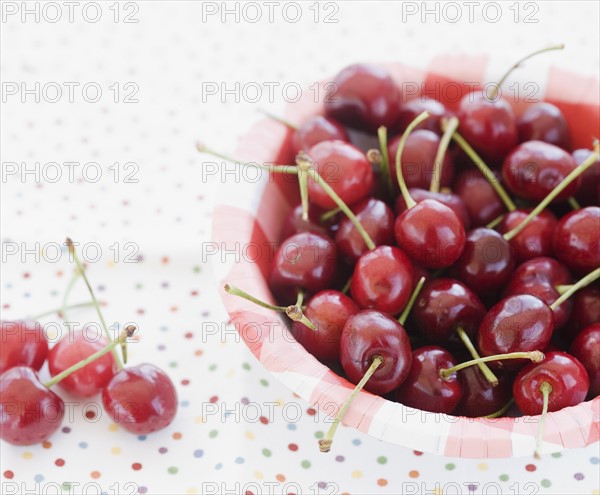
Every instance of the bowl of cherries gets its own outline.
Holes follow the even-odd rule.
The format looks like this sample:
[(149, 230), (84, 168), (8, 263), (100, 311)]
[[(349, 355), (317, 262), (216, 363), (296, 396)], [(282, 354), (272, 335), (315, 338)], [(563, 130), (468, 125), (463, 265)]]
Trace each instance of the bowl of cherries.
[(199, 144), (199, 150), (234, 164), (256, 180), (227, 182), (215, 211), (212, 236), (219, 252), (214, 258), (222, 297), (232, 323), (258, 360), (293, 391), (330, 416), (330, 430), (318, 441), (321, 452), (334, 450), (333, 439), (340, 422), (382, 440), (420, 451), (460, 457), (507, 457), (547, 453), (588, 445), (600, 439), (600, 181), (598, 80), (552, 68), (543, 98), (531, 102), (505, 89), (513, 70), (531, 57), (560, 47), (542, 49), (520, 60), (496, 83), (484, 83), (485, 59), (465, 56), (440, 57), (427, 72), (402, 65), (353, 64), (321, 84), (322, 99), (306, 98), (288, 107), (285, 119), (269, 117), (251, 129), (232, 158)]

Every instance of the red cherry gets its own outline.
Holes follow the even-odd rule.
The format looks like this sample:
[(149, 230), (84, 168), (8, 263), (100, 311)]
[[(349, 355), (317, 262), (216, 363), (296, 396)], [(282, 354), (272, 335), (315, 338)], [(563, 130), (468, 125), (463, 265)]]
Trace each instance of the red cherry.
[(305, 221), (302, 217), (302, 205), (298, 205), (291, 210), (285, 218), (282, 225), (280, 238), (285, 239), (300, 232), (311, 232), (323, 235), (327, 235), (327, 229), (319, 223), (319, 216), (322, 212), (312, 205), (309, 208), (309, 219)]
[[(345, 204), (351, 205), (368, 196), (373, 189), (374, 179), (372, 167), (363, 152), (351, 144), (341, 141), (324, 141), (311, 148), (307, 153), (313, 162), (313, 166), (321, 176), (341, 198)], [(309, 201), (324, 209), (331, 209), (337, 206), (335, 202), (319, 184), (309, 177), (308, 183)]]
[(116, 373), (102, 392), (102, 400), (104, 408), (110, 413), (113, 421), (132, 433), (139, 434), (147, 434), (164, 428), (171, 423), (176, 413), (178, 404), (176, 391), (172, 382), (166, 373), (154, 365), (146, 363), (122, 369)]
[(335, 140), (348, 141), (348, 136), (343, 126), (335, 120), (321, 116), (314, 116), (303, 122), (294, 132), (292, 138), (292, 148), (295, 155), (302, 151), (307, 151), (315, 145), (324, 141), (331, 141)]
[(408, 125), (413, 121), (421, 114), (426, 111), (429, 113), (429, 117), (425, 120), (417, 125), (414, 129), (426, 129), (441, 135), (441, 128), (440, 123), (443, 118), (449, 118), (453, 115), (441, 102), (427, 97), (419, 97), (402, 104), (400, 107), (398, 118), (398, 126), (400, 132), (404, 132)]
[[(477, 340), (478, 347), (482, 356), (539, 350), (543, 351), (549, 343), (554, 329), (554, 317), (552, 309), (538, 298), (527, 294), (520, 294), (503, 299), (491, 308), (481, 322), (479, 329)], [(519, 359), (490, 362), (491, 367), (514, 369), (520, 367), (526, 361)]]
[(586, 273), (600, 266), (600, 206), (591, 206), (573, 211), (562, 217), (555, 228), (554, 243), (554, 250), (556, 257), (576, 273)]
[(456, 179), (453, 189), (454, 193), (460, 197), (468, 211), (472, 227), (480, 227), (488, 224), (499, 216), (505, 211), (505, 207), (501, 199), (487, 180), (482, 173), (477, 170), (465, 170)]
[(324, 290), (316, 294), (308, 301), (304, 314), (315, 326), (317, 330), (312, 330), (299, 321), (293, 321), (293, 333), (295, 338), (309, 352), (318, 359), (322, 361), (328, 361), (339, 360), (340, 341), (343, 328), (348, 318), (360, 310), (352, 299), (340, 292), (332, 290)]
[(584, 400), (589, 388), (589, 378), (583, 365), (574, 357), (564, 352), (549, 352), (542, 363), (531, 363), (525, 366), (518, 374), (513, 384), (513, 395), (517, 406), (524, 414), (537, 415), (542, 412), (543, 402), (543, 395), (539, 388), (543, 382), (549, 383), (553, 390), (549, 395), (548, 408), (550, 412), (576, 405)]
[(590, 386), (588, 396), (591, 399), (600, 395), (600, 323), (596, 323), (589, 326), (580, 332), (573, 342), (570, 349), (571, 354), (583, 364), (589, 376)]
[[(540, 284), (547, 284), (551, 286), (568, 285), (573, 282), (572, 276), (568, 269), (562, 264), (553, 258), (545, 257), (540, 257), (526, 261), (519, 265), (512, 275), (511, 280), (506, 289), (510, 291), (511, 284), (527, 284), (531, 283)], [(577, 297), (577, 292), (573, 297)]]
[[(530, 200), (539, 201), (543, 199), (564, 179), (577, 167), (575, 160), (568, 152), (556, 146), (540, 141), (528, 141), (516, 147), (506, 158), (502, 166), (502, 175), (507, 186), (514, 194)], [(575, 194), (581, 181), (579, 176), (557, 196), (556, 200), (565, 199)]]
[(449, 414), (453, 412), (462, 397), (462, 387), (456, 374), (445, 379), (440, 378), (439, 370), (443, 368), (449, 368), (457, 364), (456, 359), (447, 351), (440, 347), (428, 346), (415, 349), (412, 353), (412, 364), (409, 374), (395, 394), (396, 400), (404, 405), (426, 411)]
[[(382, 201), (374, 198), (368, 198), (355, 205), (352, 209), (358, 220), (376, 245), (387, 245), (391, 244), (394, 238), (394, 215), (390, 208)], [(335, 240), (340, 253), (348, 263), (355, 263), (368, 249), (362, 237), (348, 217), (344, 217), (341, 221), (335, 236)]]
[[(516, 260), (518, 264), (533, 258), (553, 255), (553, 247), (554, 231), (557, 224), (557, 218), (548, 210), (543, 210), (540, 214), (533, 218), (523, 230), (509, 241), (511, 247)], [(503, 234), (511, 230), (521, 223), (527, 216), (531, 210), (529, 209), (519, 209), (507, 213), (496, 229)]]
[(564, 329), (563, 333), (570, 341), (576, 336), (580, 330), (595, 323), (600, 322), (600, 284), (592, 284), (577, 291), (572, 297), (573, 308), (569, 325)]
[(11, 321), (1, 320), (0, 325), (0, 375), (11, 368), (18, 366), (26, 366), (38, 371), (44, 362), (48, 353), (48, 343), (40, 323), (33, 321)]
[[(465, 205), (461, 198), (455, 194), (451, 193), (440, 193), (432, 192), (428, 190), (419, 188), (410, 188), (409, 192), (414, 201), (418, 203), (426, 199), (430, 199), (435, 200), (452, 209), (460, 220), (465, 230), (468, 229), (470, 225), (470, 217)], [(406, 203), (402, 195), (399, 195), (396, 200), (394, 212), (399, 215), (406, 210)]]
[[(593, 165), (582, 174), (581, 183), (579, 188), (575, 196), (576, 198), (582, 206), (590, 206), (600, 204), (600, 158)], [(573, 151), (572, 155), (577, 165), (581, 165), (593, 152), (587, 149), (580, 149)]]
[(389, 246), (379, 246), (360, 257), (357, 263), (351, 280), (350, 291), (355, 302), (362, 308), (371, 308), (391, 314), (399, 313), (406, 305), (413, 289), (413, 268), (406, 254), (398, 248)]
[(512, 381), (509, 375), (496, 372), (498, 380), (498, 385), (494, 386), (488, 381), (477, 366), (473, 366), (464, 369), (457, 373), (463, 389), (463, 395), (454, 413), (456, 415), (470, 417), (483, 417), (494, 413), (498, 411), (510, 400), (512, 393)]
[(60, 427), (64, 414), (64, 404), (61, 398), (41, 383), (36, 372), (31, 368), (23, 366), (18, 366), (11, 368), (0, 376), (0, 438), (8, 443), (16, 445), (30, 445), (42, 442)]
[(558, 107), (546, 102), (539, 102), (528, 107), (524, 112), (521, 117), (517, 118), (517, 124), (519, 137), (519, 141), (523, 142), (535, 140), (542, 141), (562, 148), (566, 150), (570, 148), (570, 141), (568, 124), (564, 116)]
[(517, 143), (518, 135), (516, 121), (512, 108), (504, 99), (500, 98), (493, 100), (489, 99), (480, 91), (465, 95), (460, 101), (457, 115), (460, 121), (460, 133), (485, 161), (492, 165), (501, 163), (504, 158)]
[(336, 91), (326, 98), (324, 104), (326, 116), (337, 120), (350, 127), (371, 132), (375, 132), (379, 126), (392, 127), (397, 120), (400, 97), (400, 91), (390, 75), (382, 68), (367, 64), (354, 64), (345, 68), (336, 75), (333, 81)]
[[(54, 377), (63, 371), (104, 348), (108, 343), (105, 338), (98, 338), (86, 330), (76, 331), (63, 337), (50, 351), (48, 358), (49, 374)], [(118, 370), (117, 366), (112, 353), (108, 353), (71, 374), (59, 382), (57, 386), (78, 397), (90, 397), (100, 392)]]
[(409, 339), (402, 325), (397, 321), (386, 314), (373, 310), (362, 310), (349, 318), (343, 330), (340, 351), (340, 357), (343, 368), (351, 382), (358, 383), (370, 366), (375, 356), (383, 357), (383, 362), (371, 377), (365, 386), (366, 390), (381, 395), (390, 392), (398, 387), (405, 380), (409, 373), (412, 359)]

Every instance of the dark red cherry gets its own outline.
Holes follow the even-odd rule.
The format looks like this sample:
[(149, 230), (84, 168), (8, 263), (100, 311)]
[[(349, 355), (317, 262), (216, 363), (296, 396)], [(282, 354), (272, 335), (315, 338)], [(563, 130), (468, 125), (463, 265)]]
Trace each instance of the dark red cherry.
[(548, 352), (541, 363), (531, 363), (523, 367), (515, 379), (513, 386), (513, 394), (517, 407), (526, 415), (537, 415), (542, 412), (543, 404), (543, 395), (539, 387), (546, 381), (552, 388), (548, 403), (548, 411), (553, 412), (571, 406), (577, 405), (585, 399), (589, 389), (589, 378), (584, 366), (574, 357), (564, 352)]
[[(324, 181), (328, 183), (331, 187), (347, 205), (352, 205), (371, 194), (374, 182), (373, 168), (363, 152), (351, 144), (341, 141), (324, 141), (314, 146), (307, 152), (309, 157), (313, 160), (313, 165)], [(333, 200), (319, 184), (309, 178), (308, 183), (309, 201), (324, 209), (331, 209), (337, 206)]]
[(480, 294), (487, 294), (492, 293), (505, 284), (514, 270), (515, 261), (508, 243), (499, 233), (491, 229), (480, 227), (467, 232), (465, 246), (460, 257), (452, 269), (454, 276), (464, 283), (471, 289)]
[[(50, 351), (48, 357), (48, 364), (50, 375), (54, 377), (63, 371), (104, 348), (108, 343), (105, 338), (99, 336), (85, 328), (83, 331), (76, 331), (64, 336)], [(108, 353), (88, 364), (79, 370), (72, 373), (58, 383), (59, 387), (77, 397), (90, 397), (100, 392), (118, 370), (115, 360), (112, 353)]]
[(365, 386), (366, 390), (381, 395), (388, 393), (400, 386), (409, 374), (412, 360), (410, 344), (405, 329), (398, 321), (379, 311), (373, 310), (362, 310), (349, 318), (343, 330), (340, 351), (340, 359), (345, 372), (351, 382), (358, 383), (370, 366), (375, 356), (383, 357), (383, 362), (377, 369)]
[[(593, 165), (584, 172), (581, 177), (581, 184), (575, 196), (576, 198), (582, 206), (591, 206), (600, 204), (600, 159), (598, 159), (594, 165)], [(581, 165), (593, 152), (588, 149), (580, 149), (573, 151), (572, 155), (577, 165)]]
[(64, 414), (64, 402), (60, 397), (41, 383), (36, 372), (31, 368), (23, 366), (17, 366), (9, 369), (0, 376), (0, 439), (14, 445), (30, 445), (43, 442), (60, 427)]
[(569, 213), (561, 218), (555, 229), (554, 238), (554, 251), (557, 258), (575, 272), (584, 274), (600, 266), (600, 206), (589, 206)]
[[(452, 193), (442, 193), (432, 192), (426, 189), (416, 188), (410, 188), (409, 192), (414, 201), (418, 203), (426, 199), (432, 199), (437, 201), (452, 209), (460, 220), (465, 230), (469, 229), (470, 223), (470, 217), (465, 205), (461, 198), (457, 195)], [(396, 200), (395, 207), (395, 211), (396, 215), (399, 215), (406, 210), (406, 203), (402, 195), (399, 195)]]
[[(541, 201), (568, 175), (577, 167), (575, 160), (568, 152), (556, 146), (540, 141), (528, 141), (517, 146), (506, 158), (502, 166), (502, 173), (505, 184), (514, 194), (532, 201)], [(581, 181), (579, 176), (558, 195), (555, 201), (567, 198), (575, 194)]]
[(590, 386), (587, 398), (592, 399), (600, 394), (600, 323), (595, 323), (582, 330), (577, 336), (570, 347), (570, 353), (577, 359), (578, 359), (585, 368), (588, 374), (590, 382)]
[(407, 255), (401, 250), (395, 247), (387, 246), (378, 246), (373, 250), (369, 251), (360, 257), (355, 267), (350, 286), (352, 297), (361, 308), (371, 308), (394, 315), (403, 310), (411, 295), (413, 288), (413, 267)]
[(505, 212), (505, 207), (502, 201), (489, 182), (482, 173), (474, 169), (462, 171), (455, 181), (453, 189), (454, 193), (460, 197), (468, 211), (472, 227), (480, 227), (488, 224)]
[(441, 127), (440, 123), (442, 118), (450, 118), (452, 114), (441, 102), (427, 97), (418, 97), (400, 105), (398, 120), (399, 131), (403, 132), (412, 121), (426, 110), (429, 114), (429, 117), (415, 127), (415, 130), (422, 129), (429, 130), (441, 135)]
[(465, 139), (479, 154), (488, 165), (500, 164), (505, 157), (517, 144), (518, 134), (515, 116), (511, 107), (504, 99), (500, 98), (494, 100), (487, 98), (483, 91), (477, 91), (466, 95), (460, 101), (457, 115), (460, 121), (460, 133)]
[(324, 104), (326, 117), (332, 118), (350, 127), (375, 133), (380, 125), (391, 128), (396, 122), (401, 94), (396, 84), (386, 70), (370, 64), (353, 64), (340, 71), (333, 80), (335, 91), (325, 99)]
[(325, 236), (309, 232), (305, 232), (294, 235), (282, 242), (275, 254), (274, 261), (270, 276), (270, 285), (272, 290), (276, 294), (283, 289), (297, 288), (298, 287), (314, 292), (325, 289), (331, 285), (335, 276), (337, 260), (337, 249), (334, 242)]
[(40, 323), (33, 321), (19, 320), (21, 321), (12, 321), (2, 320), (0, 323), (0, 374), (16, 366), (26, 366), (38, 371), (44, 362), (48, 353), (48, 343)]
[(546, 102), (540, 102), (529, 106), (517, 120), (517, 124), (520, 143), (535, 140), (545, 142), (557, 146), (566, 150), (570, 148), (570, 140), (568, 124), (564, 116), (558, 107)]
[[(523, 262), (514, 272), (507, 287), (507, 291), (512, 283), (520, 284), (523, 283), (527, 284), (534, 283), (548, 284), (552, 286), (565, 285), (570, 285), (573, 281), (570, 271), (564, 265), (553, 258), (547, 257), (540, 257)], [(576, 297), (577, 293), (576, 294), (572, 297)]]
[[(401, 163), (403, 175), (408, 188), (417, 187), (415, 188), (429, 189), (435, 168), (435, 159), (441, 137), (429, 130), (421, 129), (411, 133), (406, 140), (401, 157)], [(393, 184), (398, 188), (398, 181), (395, 164), (395, 158), (401, 136), (397, 136), (388, 143), (388, 152), (390, 160), (390, 170)], [(443, 160), (440, 186), (445, 187), (451, 184), (454, 172), (450, 154), (446, 153)]]
[(457, 374), (463, 389), (463, 394), (458, 406), (454, 412), (454, 415), (470, 417), (482, 417), (495, 413), (504, 407), (512, 396), (512, 383), (511, 376), (505, 373), (499, 371), (494, 373), (498, 379), (498, 386), (492, 386), (477, 366), (472, 366), (459, 371)]
[(462, 397), (462, 386), (456, 373), (446, 379), (440, 378), (439, 369), (454, 367), (457, 363), (456, 359), (446, 350), (440, 347), (427, 346), (416, 349), (412, 352), (412, 364), (409, 374), (395, 394), (396, 400), (404, 405), (429, 412), (451, 414), (456, 407)]
[[(518, 265), (519, 264), (530, 259), (544, 256), (548, 257), (553, 255), (553, 246), (554, 232), (557, 222), (556, 217), (548, 210), (543, 210), (540, 214), (534, 217), (521, 232), (509, 241), (512, 251)], [(503, 234), (520, 225), (527, 216), (531, 210), (529, 209), (517, 209), (505, 215), (496, 229)]]
[[(490, 309), (481, 322), (477, 338), (477, 344), (482, 356), (538, 350), (543, 351), (549, 343), (554, 329), (554, 315), (550, 307), (536, 297), (525, 294), (521, 294), (504, 298)], [(523, 365), (526, 360), (516, 359), (488, 363), (492, 366), (505, 369), (516, 369)]]
[(448, 207), (433, 199), (425, 199), (401, 214), (396, 218), (394, 230), (397, 243), (400, 248), (404, 250), (413, 262), (426, 268), (435, 269), (443, 268), (452, 265), (460, 256), (465, 244), (465, 233), (463, 225), (457, 215)]
[(476, 295), (467, 287), (458, 281), (448, 278), (439, 278), (427, 281), (423, 287), (411, 312), (411, 317), (414, 328), (431, 342), (440, 345), (447, 345), (452, 342), (455, 346), (459, 341), (456, 331), (457, 327), (462, 327), (470, 337), (474, 337), (481, 321), (486, 313), (486, 309)]
[[(382, 201), (374, 198), (367, 198), (353, 207), (352, 210), (360, 223), (376, 245), (384, 245), (391, 244), (394, 239), (394, 215), (390, 208)], [(342, 257), (351, 264), (355, 263), (361, 255), (368, 251), (368, 249), (363, 239), (350, 220), (345, 216), (341, 221), (335, 236), (335, 240), (339, 251)]]
[(131, 432), (139, 435), (146, 434), (165, 428), (171, 423), (177, 411), (177, 395), (174, 385), (166, 373), (159, 368), (151, 364), (144, 363), (139, 365), (125, 368), (116, 373), (102, 392), (102, 402), (105, 409), (111, 416), (114, 422)]
[(308, 301), (304, 314), (315, 326), (316, 330), (311, 329), (298, 321), (293, 322), (293, 334), (297, 341), (316, 358), (322, 361), (335, 361), (339, 360), (340, 341), (343, 328), (348, 318), (360, 310), (352, 299), (340, 292), (332, 290), (324, 290), (316, 294)]
[(302, 218), (302, 205), (298, 205), (290, 211), (283, 221), (280, 238), (285, 239), (300, 232), (311, 232), (324, 235), (327, 235), (327, 229), (319, 223), (319, 215), (323, 212), (313, 205), (309, 205), (309, 217), (307, 221)]
[(600, 322), (600, 284), (595, 283), (583, 288), (576, 292), (570, 299), (573, 304), (573, 308), (568, 326), (564, 329), (563, 333), (570, 341), (576, 336), (580, 330), (595, 323)]
[(335, 120), (318, 115), (310, 118), (305, 121), (297, 128), (292, 137), (292, 149), (295, 155), (302, 151), (307, 151), (320, 142), (337, 140), (346, 141), (350, 140), (343, 126)]

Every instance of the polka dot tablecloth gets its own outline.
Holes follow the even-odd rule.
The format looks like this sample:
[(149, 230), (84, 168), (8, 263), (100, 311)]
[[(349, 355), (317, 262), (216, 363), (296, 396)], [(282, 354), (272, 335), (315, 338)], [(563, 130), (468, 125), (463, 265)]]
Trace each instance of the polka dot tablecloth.
[[(538, 2), (516, 7), (511, 3), (474, 7), (472, 23), (465, 4), (453, 2), (463, 13), (461, 20), (442, 3), (401, 2), (276, 2), (270, 8), (263, 2), (83, 2), (70, 8), (65, 2), (2, 2), (2, 319), (30, 317), (59, 307), (74, 268), (62, 243), (68, 234), (76, 242), (111, 329), (133, 322), (140, 327), (140, 341), (129, 346), (130, 363), (151, 362), (167, 370), (177, 387), (180, 408), (174, 423), (159, 433), (136, 437), (111, 422), (96, 398), (81, 400), (62, 393), (68, 408), (62, 428), (43, 445), (16, 447), (0, 443), (1, 493), (248, 493), (391, 494), (599, 493), (599, 444), (544, 457), (480, 461), (438, 457), (391, 446), (342, 426), (330, 455), (319, 454), (317, 441), (330, 425), (324, 413), (313, 410), (262, 369), (227, 322), (211, 271), (210, 218), (222, 173), (204, 165), (194, 146), (199, 139), (218, 149), (230, 150), (263, 109), (279, 114), (295, 87), (304, 88), (356, 60), (400, 60), (422, 66), (438, 51), (476, 51), (489, 53), (508, 64), (526, 49), (563, 40), (571, 50), (551, 56), (556, 65), (598, 72), (598, 3), (592, 2)], [(63, 320), (55, 312), (40, 319), (52, 342), (64, 334)], [(97, 321), (91, 308), (85, 307), (69, 310), (68, 319), (77, 329)], [(90, 300), (80, 280), (69, 296), (72, 304)], [(522, 69), (534, 79), (536, 64), (547, 64), (549, 55)]]

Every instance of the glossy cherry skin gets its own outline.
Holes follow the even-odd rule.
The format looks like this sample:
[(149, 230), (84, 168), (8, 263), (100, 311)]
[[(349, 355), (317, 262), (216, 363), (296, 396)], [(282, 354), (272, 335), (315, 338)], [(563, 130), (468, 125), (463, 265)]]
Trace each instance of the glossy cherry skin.
[(43, 442), (61, 426), (64, 414), (64, 401), (52, 391), (43, 385), (39, 379), (36, 371), (23, 365), (11, 368), (0, 376), (0, 439), (14, 445), (31, 445)]
[[(372, 167), (363, 152), (351, 144), (341, 141), (324, 141), (314, 146), (307, 152), (309, 157), (313, 160), (313, 165), (324, 181), (328, 183), (331, 187), (347, 205), (351, 205), (365, 198), (373, 191), (374, 177)], [(324, 209), (331, 209), (338, 206), (318, 183), (309, 178), (308, 183), (308, 193), (310, 202)]]
[(400, 312), (405, 307), (412, 292), (414, 283), (413, 268), (406, 254), (400, 249), (390, 246), (379, 246), (361, 256), (357, 262), (351, 281), (350, 290), (353, 300), (362, 308), (372, 308), (393, 315)]
[(470, 337), (474, 337), (481, 321), (486, 313), (486, 309), (480, 300), (468, 287), (456, 280), (448, 278), (439, 278), (427, 281), (424, 285), (411, 312), (411, 317), (413, 328), (426, 337), (429, 342), (439, 345), (453, 344), (454, 348), (460, 341), (456, 332), (458, 326), (462, 327)]
[[(394, 239), (394, 223), (395, 219), (392, 211), (383, 201), (373, 198), (367, 198), (353, 207), (352, 210), (360, 223), (376, 245), (390, 245)], [(353, 264), (359, 259), (361, 255), (368, 251), (368, 249), (363, 239), (350, 220), (345, 216), (341, 221), (335, 236), (335, 241), (341, 256), (347, 261)]]
[(396, 219), (394, 229), (397, 245), (404, 250), (413, 262), (426, 268), (435, 269), (443, 268), (452, 265), (460, 256), (464, 248), (466, 236), (463, 225), (452, 209), (433, 199), (426, 199), (400, 214)]
[(543, 382), (549, 383), (553, 391), (549, 394), (548, 411), (552, 412), (581, 403), (585, 398), (589, 389), (589, 378), (585, 368), (576, 358), (564, 352), (548, 352), (541, 363), (531, 363), (525, 366), (518, 374), (513, 384), (513, 395), (517, 406), (522, 413), (529, 415), (536, 415), (541, 414), (543, 406), (543, 395), (539, 388)]
[(373, 133), (381, 126), (390, 128), (396, 123), (401, 94), (399, 88), (389, 74), (382, 68), (368, 64), (353, 64), (340, 71), (334, 78), (335, 92), (327, 97), (324, 102), (324, 107), (326, 116), (334, 119), (347, 126)]
[(321, 361), (335, 361), (339, 360), (340, 341), (343, 328), (348, 318), (360, 310), (351, 298), (338, 291), (332, 290), (324, 290), (314, 295), (308, 302), (304, 311), (305, 316), (315, 325), (316, 331), (295, 320), (293, 324), (293, 333), (295, 338), (308, 352)]
[(462, 399), (453, 413), (458, 416), (475, 417), (483, 417), (494, 413), (498, 411), (510, 400), (512, 393), (512, 383), (511, 376), (502, 372), (495, 372), (499, 382), (497, 386), (493, 387), (485, 377), (477, 366), (472, 366), (459, 371), (457, 374), (463, 389)]
[(365, 386), (366, 390), (381, 395), (388, 393), (400, 386), (409, 374), (412, 362), (411, 349), (407, 333), (402, 325), (398, 321), (383, 313), (375, 310), (362, 310), (349, 318), (343, 330), (340, 346), (340, 360), (346, 374), (351, 382), (358, 383), (370, 366), (375, 356), (383, 357), (383, 362), (374, 373)]
[(171, 423), (177, 411), (178, 404), (176, 390), (171, 380), (166, 373), (159, 368), (151, 364), (144, 363), (139, 365), (125, 368), (116, 373), (102, 392), (102, 402), (105, 409), (111, 416), (112, 420), (127, 430), (138, 435), (151, 433), (163, 429)]
[(582, 329), (600, 321), (600, 284), (596, 283), (583, 288), (578, 291), (570, 298), (573, 304), (573, 308), (569, 324), (563, 329), (563, 336), (566, 336), (568, 340), (572, 340)]
[(529, 106), (517, 120), (517, 124), (520, 143), (535, 140), (542, 141), (557, 146), (566, 150), (570, 148), (570, 140), (568, 124), (564, 116), (558, 107), (547, 102), (540, 102)]
[(39, 322), (25, 320), (13, 321), (2, 320), (0, 323), (0, 374), (15, 366), (26, 366), (38, 371), (43, 364), (48, 354), (48, 343), (41, 326)]
[(578, 359), (585, 368), (588, 374), (590, 382), (590, 386), (588, 394), (588, 398), (592, 399), (600, 394), (600, 323), (595, 323), (582, 330), (574, 340), (570, 348), (570, 353), (577, 359)]
[(499, 164), (517, 143), (518, 133), (515, 116), (511, 107), (504, 99), (499, 98), (494, 101), (487, 98), (481, 90), (466, 95), (460, 100), (457, 115), (460, 122), (460, 133), (465, 139), (480, 155), (482, 159), (490, 165)]
[(522, 284), (536, 283), (547, 284), (552, 286), (563, 285), (568, 285), (572, 283), (573, 279), (572, 275), (565, 265), (550, 257), (539, 257), (524, 262), (517, 267), (512, 276), (507, 289), (514, 283)]
[[(431, 199), (439, 202), (452, 209), (460, 220), (465, 230), (469, 229), (470, 223), (470, 217), (465, 205), (461, 198), (455, 194), (451, 193), (441, 193), (432, 192), (426, 189), (416, 188), (410, 188), (409, 192), (414, 201), (418, 203), (426, 199)], [(399, 195), (396, 200), (395, 207), (395, 212), (398, 216), (406, 210), (406, 204), (402, 195)]]
[[(520, 233), (509, 241), (514, 256), (518, 264), (533, 258), (544, 256), (548, 257), (553, 256), (553, 248), (554, 230), (557, 224), (557, 218), (548, 210), (543, 210), (540, 214), (534, 217)], [(531, 210), (529, 209), (517, 209), (505, 215), (497, 228), (500, 233), (504, 234), (521, 224)]]
[(451, 118), (451, 112), (439, 101), (426, 97), (418, 97), (400, 105), (398, 117), (398, 123), (399, 131), (403, 132), (412, 121), (418, 116), (425, 111), (429, 112), (429, 117), (416, 126), (414, 130), (423, 129), (429, 130), (437, 134), (441, 134), (441, 118)]
[[(581, 175), (581, 184), (575, 196), (576, 198), (582, 206), (590, 206), (600, 204), (600, 158), (596, 162)], [(592, 151), (588, 149), (580, 149), (573, 151), (572, 155), (575, 161), (578, 165), (582, 164), (592, 153)]]
[(331, 286), (335, 276), (337, 260), (337, 249), (335, 243), (328, 237), (310, 232), (303, 232), (284, 240), (276, 251), (270, 277), (270, 286), (274, 293), (279, 295), (281, 290), (282, 295), (289, 291), (282, 290), (300, 287), (310, 292), (316, 292)]
[(335, 120), (318, 115), (311, 117), (302, 123), (294, 132), (292, 138), (292, 148), (295, 155), (301, 151), (308, 151), (315, 145), (324, 141), (331, 141), (335, 140), (346, 141), (350, 140), (343, 126)]
[(554, 250), (557, 258), (575, 272), (585, 274), (600, 266), (600, 206), (589, 206), (569, 213), (561, 218), (555, 229), (554, 238)]
[[(84, 359), (101, 350), (109, 343), (105, 339), (84, 330), (74, 332), (65, 336), (53, 346), (48, 355), (48, 365), (50, 373), (53, 377)], [(112, 353), (108, 353), (97, 359), (60, 381), (57, 386), (77, 397), (90, 397), (100, 392), (118, 370), (118, 368)]]
[(481, 227), (469, 231), (466, 236), (465, 246), (460, 257), (452, 269), (453, 276), (464, 283), (471, 289), (480, 294), (492, 293), (507, 282), (515, 267), (515, 261), (508, 243), (499, 233), (491, 229)]
[[(429, 130), (421, 129), (412, 132), (406, 140), (401, 157), (401, 163), (403, 176), (408, 188), (415, 187), (425, 189), (429, 189), (435, 168), (435, 160), (440, 141), (440, 137), (435, 133)], [(388, 142), (388, 151), (392, 181), (396, 190), (399, 190), (398, 180), (396, 172), (396, 154), (401, 136), (397, 136)], [(449, 153), (445, 153), (443, 162), (440, 183), (443, 187), (451, 184), (454, 174), (454, 168)]]
[[(523, 198), (533, 201), (541, 201), (568, 175), (577, 167), (575, 160), (568, 152), (556, 146), (540, 141), (528, 141), (517, 146), (505, 159), (502, 166), (502, 176), (507, 187), (515, 194)], [(579, 176), (557, 196), (555, 201), (566, 199), (575, 194), (579, 187), (581, 180)]]
[[(525, 294), (520, 294), (504, 298), (490, 309), (481, 322), (477, 338), (477, 345), (482, 356), (489, 356), (499, 354), (537, 350), (542, 351), (549, 345), (554, 327), (554, 320), (553, 311), (542, 301), (536, 297)], [(518, 369), (525, 361), (520, 359), (511, 359), (489, 363), (489, 365), (502, 369)]]
[(446, 350), (440, 347), (432, 346), (428, 346), (415, 349), (412, 353), (412, 364), (409, 374), (395, 394), (396, 400), (404, 405), (429, 412), (451, 414), (456, 407), (462, 396), (462, 386), (456, 374), (450, 376), (446, 379), (441, 378), (439, 373), (440, 369), (454, 367), (457, 363), (456, 359)]
[(505, 207), (500, 198), (492, 187), (487, 179), (477, 170), (464, 170), (457, 178), (454, 184), (453, 189), (454, 193), (460, 197), (466, 208), (471, 221), (471, 227), (478, 227), (485, 226), (505, 212)]
[(301, 232), (311, 232), (324, 235), (327, 235), (327, 230), (325, 226), (320, 225), (319, 220), (319, 215), (323, 212), (312, 205), (309, 208), (309, 216), (308, 220), (304, 220), (302, 217), (303, 210), (302, 205), (298, 205), (290, 211), (283, 221), (280, 238), (285, 239)]

